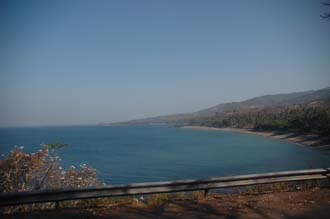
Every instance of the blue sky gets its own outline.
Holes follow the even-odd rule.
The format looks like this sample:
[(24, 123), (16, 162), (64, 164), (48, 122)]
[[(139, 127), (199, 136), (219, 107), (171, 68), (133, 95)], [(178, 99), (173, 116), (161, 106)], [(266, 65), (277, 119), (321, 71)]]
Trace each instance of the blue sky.
[(330, 86), (330, 20), (321, 19), (319, 15), (328, 10), (317, 0), (282, 0), (272, 1), (268, 0), (186, 1), (134, 1), (119, 0), (115, 1), (67, 0), (49, 1), (13, 1), (0, 1), (0, 126), (58, 125), (65, 124), (89, 124), (108, 121), (116, 121), (153, 116), (196, 111), (222, 102), (237, 101), (260, 95), (324, 88)]

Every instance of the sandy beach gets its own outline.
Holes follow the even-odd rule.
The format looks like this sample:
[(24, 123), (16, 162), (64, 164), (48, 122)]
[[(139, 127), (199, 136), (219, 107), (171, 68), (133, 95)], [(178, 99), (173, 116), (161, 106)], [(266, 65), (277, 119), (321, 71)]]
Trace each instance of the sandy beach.
[(220, 128), (201, 126), (183, 126), (182, 128), (196, 129), (205, 130), (224, 131), (237, 132), (247, 134), (259, 135), (261, 136), (288, 141), (288, 142), (306, 146), (314, 147), (319, 148), (330, 148), (330, 138), (328, 137), (324, 137), (314, 134), (306, 134), (288, 133), (282, 134), (284, 133), (271, 132), (267, 131), (263, 132), (259, 131), (255, 131), (251, 129), (228, 128)]

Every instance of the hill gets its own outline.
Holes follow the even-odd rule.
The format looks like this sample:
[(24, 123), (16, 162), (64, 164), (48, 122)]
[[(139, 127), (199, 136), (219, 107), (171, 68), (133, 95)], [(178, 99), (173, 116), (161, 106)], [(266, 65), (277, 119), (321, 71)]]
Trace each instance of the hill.
[(301, 106), (307, 106), (330, 105), (330, 87), (318, 90), (312, 90), (301, 92), (288, 93), (284, 94), (266, 95), (253, 98), (244, 101), (238, 102), (222, 103), (203, 110), (197, 111), (193, 113), (182, 114), (178, 114), (154, 117), (127, 121), (116, 123), (105, 123), (106, 125), (119, 124), (154, 124), (177, 125), (183, 125), (190, 124), (191, 121), (203, 117), (209, 117), (223, 115), (232, 112), (245, 112), (258, 111), (271, 108), (273, 109), (286, 107)]

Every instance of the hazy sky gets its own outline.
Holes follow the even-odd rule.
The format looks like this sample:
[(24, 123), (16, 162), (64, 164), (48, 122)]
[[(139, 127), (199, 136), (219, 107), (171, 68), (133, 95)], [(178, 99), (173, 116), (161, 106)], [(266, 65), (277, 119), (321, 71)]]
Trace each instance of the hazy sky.
[(194, 111), (220, 103), (230, 101), (237, 101), (260, 95), (324, 88), (330, 86), (330, 20), (321, 19), (320, 14), (330, 9), (320, 5), (324, 1), (312, 0), (268, 0), (186, 1), (135, 0), (77, 1), (70, 0), (44, 1), (7, 1), (1, 0), (0, 8), (0, 126), (81, 124), (124, 120), (151, 116)]

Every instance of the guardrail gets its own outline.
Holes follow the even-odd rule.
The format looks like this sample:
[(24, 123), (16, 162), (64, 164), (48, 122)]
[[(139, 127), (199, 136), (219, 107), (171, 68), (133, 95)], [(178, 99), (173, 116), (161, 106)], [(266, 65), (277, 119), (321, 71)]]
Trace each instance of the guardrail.
[(22, 192), (10, 193), (0, 193), (0, 206), (5, 206), (46, 202), (54, 202), (58, 203), (59, 201), (81, 199), (122, 196), (135, 195), (142, 195), (160, 193), (165, 193), (189, 191), (204, 190), (206, 196), (210, 189), (214, 189), (236, 187), (284, 182), (293, 182), (311, 180), (319, 180), (330, 179), (330, 168), (323, 169), (315, 169), (292, 171), (279, 172), (259, 174), (254, 174), (225, 177), (220, 177), (201, 180), (185, 180), (145, 183), (136, 183), (125, 185), (121, 185), (109, 186), (98, 188), (72, 189), (46, 190)]

